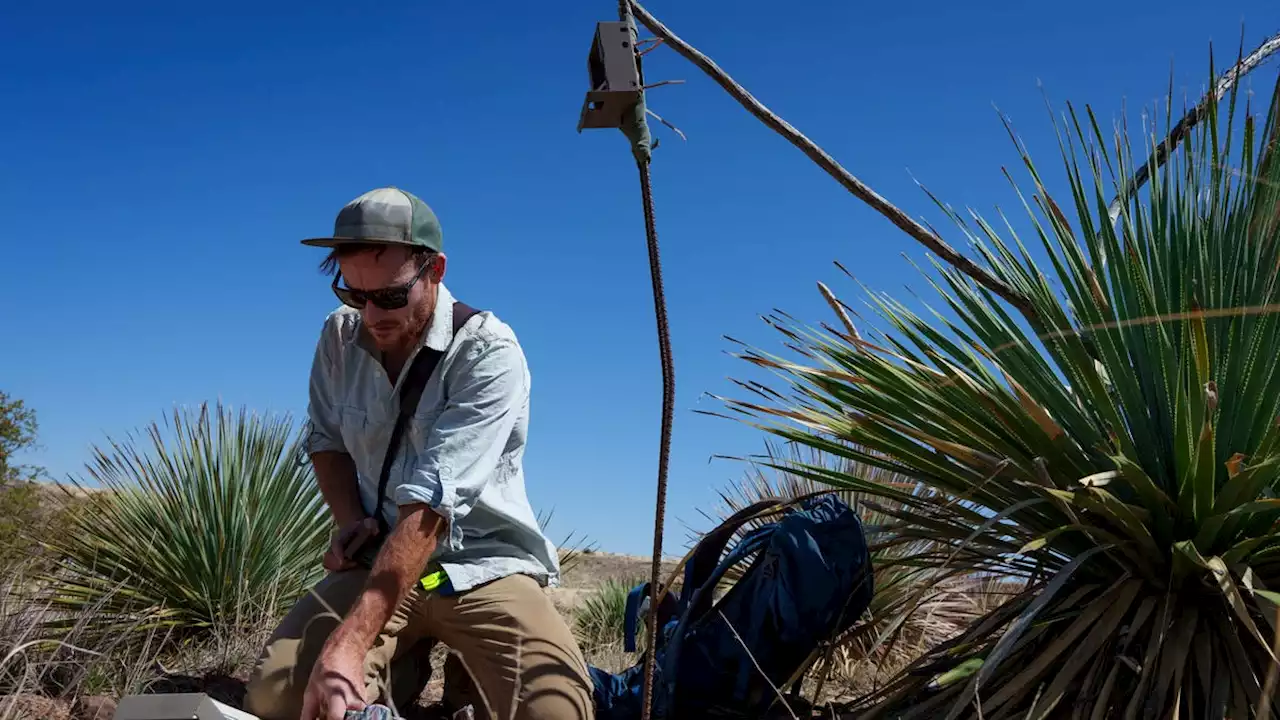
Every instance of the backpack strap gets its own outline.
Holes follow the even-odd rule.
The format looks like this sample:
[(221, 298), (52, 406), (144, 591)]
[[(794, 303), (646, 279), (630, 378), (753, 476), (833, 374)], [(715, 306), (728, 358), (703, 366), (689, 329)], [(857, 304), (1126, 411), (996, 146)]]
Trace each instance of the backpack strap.
[(681, 606), (687, 605), (699, 588), (703, 587), (716, 570), (725, 547), (737, 531), (745, 524), (761, 513), (785, 504), (785, 500), (767, 499), (758, 501), (738, 511), (725, 520), (721, 525), (710, 531), (701, 539), (686, 565), (681, 596)]
[[(390, 470), (401, 443), (410, 418), (418, 406), (425, 386), (443, 356), (443, 352), (424, 346), (419, 351), (408, 371), (400, 390), (399, 411), (394, 425), (380, 472), (375, 514), (381, 534), (380, 538), (385, 540), (390, 531), (383, 512), (383, 504), (389, 479)], [(459, 301), (453, 303), (453, 338), (457, 335), (466, 322), (479, 311)]]
[(694, 622), (710, 611), (716, 588), (720, 581), (730, 569), (755, 555), (768, 544), (777, 528), (776, 522), (766, 526), (754, 529), (743, 537), (741, 541), (714, 566), (700, 585), (696, 587), (691, 595), (685, 616), (690, 622)]
[[(664, 595), (657, 610), (650, 608), (650, 616), (657, 625), (661, 638), (661, 630), (675, 615), (683, 613), (696, 591), (716, 570), (720, 555), (734, 532), (758, 513), (783, 503), (777, 500), (762, 500), (738, 511), (702, 539), (686, 565), (683, 588), (678, 602), (670, 592)], [(643, 600), (649, 597), (651, 583), (645, 582), (629, 591), (624, 614), (624, 648), (626, 652), (635, 652), (639, 612)]]
[(705, 535), (693, 552), (687, 565), (680, 600), (680, 618), (669, 638), (663, 668), (666, 680), (666, 691), (671, 697), (675, 696), (679, 661), (684, 638), (690, 627), (711, 610), (716, 586), (728, 570), (765, 547), (776, 530), (776, 523), (752, 530), (721, 560), (722, 555), (729, 541), (742, 526), (762, 513), (792, 504), (789, 500), (768, 499), (759, 501), (733, 514), (719, 526)]

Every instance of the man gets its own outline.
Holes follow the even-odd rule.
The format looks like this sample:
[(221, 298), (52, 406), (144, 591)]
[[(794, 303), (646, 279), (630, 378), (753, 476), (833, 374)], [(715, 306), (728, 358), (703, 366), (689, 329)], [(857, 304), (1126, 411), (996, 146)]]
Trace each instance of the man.
[[(430, 672), (428, 650), (437, 639), (451, 647), (474, 682), (472, 694), (479, 717), (573, 720), (593, 717), (591, 687), (586, 664), (571, 632), (541, 588), (558, 582), (557, 550), (541, 532), (526, 496), (522, 466), (529, 414), (530, 379), (523, 352), (512, 330), (490, 312), (478, 312), (459, 324), (466, 310), (443, 285), (446, 264), (439, 221), (424, 202), (397, 188), (380, 188), (361, 195), (339, 211), (332, 236), (302, 242), (331, 250), (321, 267), (335, 275), (331, 287), (344, 305), (328, 316), (321, 333), (311, 370), (308, 447), (318, 484), (338, 529), (323, 562), (329, 574), (290, 611), (266, 645), (248, 686), (245, 709), (267, 720), (335, 720), (376, 700), (404, 707), (420, 693)], [(437, 361), (409, 418), (379, 494), (384, 460), (400, 407), (400, 395), (416, 361)]]

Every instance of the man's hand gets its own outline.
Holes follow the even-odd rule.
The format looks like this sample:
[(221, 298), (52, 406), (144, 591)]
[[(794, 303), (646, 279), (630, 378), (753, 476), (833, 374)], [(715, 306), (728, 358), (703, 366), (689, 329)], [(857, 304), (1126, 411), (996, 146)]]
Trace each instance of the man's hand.
[(302, 720), (342, 720), (346, 710), (361, 710), (365, 707), (363, 665), (366, 654), (399, 605), (406, 599), (434, 550), (437, 534), (444, 529), (443, 519), (424, 504), (412, 503), (400, 506), (397, 523), (379, 552), (364, 589), (342, 621), (325, 642), (304, 693)]
[(325, 569), (331, 572), (353, 569), (357, 564), (353, 559), (361, 546), (371, 538), (376, 537), (379, 533), (377, 521), (373, 518), (367, 517), (343, 526), (339, 532), (332, 537), (330, 547), (324, 555), (322, 563)]
[(301, 720), (343, 720), (348, 710), (360, 711), (365, 708), (363, 662), (365, 653), (351, 643), (342, 642), (327, 644), (314, 666), (308, 685), (304, 693)]

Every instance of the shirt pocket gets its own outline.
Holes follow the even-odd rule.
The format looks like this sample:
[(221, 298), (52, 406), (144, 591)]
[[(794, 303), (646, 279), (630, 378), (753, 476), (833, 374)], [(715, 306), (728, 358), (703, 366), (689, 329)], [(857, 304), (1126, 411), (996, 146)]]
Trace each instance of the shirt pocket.
[(345, 446), (350, 449), (361, 454), (366, 454), (366, 447), (368, 443), (367, 430), (368, 421), (367, 412), (363, 409), (347, 405), (339, 407), (339, 424), (342, 437)]

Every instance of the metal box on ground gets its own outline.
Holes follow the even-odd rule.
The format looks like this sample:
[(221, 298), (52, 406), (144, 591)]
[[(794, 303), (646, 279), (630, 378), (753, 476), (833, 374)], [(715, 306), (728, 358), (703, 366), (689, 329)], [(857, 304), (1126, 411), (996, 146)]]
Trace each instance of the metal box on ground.
[(255, 716), (220, 703), (201, 693), (180, 693), (175, 694), (133, 695), (122, 698), (118, 704), (114, 720), (259, 720)]

